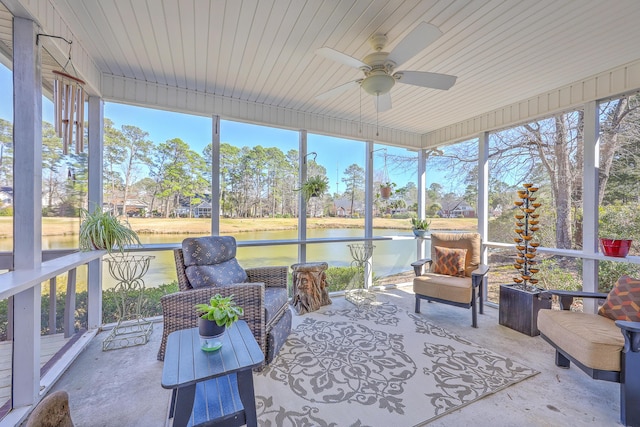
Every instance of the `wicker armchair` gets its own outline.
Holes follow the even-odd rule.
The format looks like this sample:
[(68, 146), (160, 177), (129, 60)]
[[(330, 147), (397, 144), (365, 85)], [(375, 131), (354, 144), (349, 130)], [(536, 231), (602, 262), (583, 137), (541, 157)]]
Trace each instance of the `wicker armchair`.
[[(163, 334), (160, 348), (157, 356), (158, 360), (163, 360), (168, 336), (171, 332), (197, 326), (197, 317), (194, 310), (196, 304), (208, 301), (215, 293), (223, 296), (234, 295), (234, 301), (244, 309), (244, 318), (265, 355), (265, 363), (269, 363), (276, 355), (290, 332), (292, 315), (288, 305), (287, 283), (288, 267), (262, 267), (245, 269), (247, 277), (245, 282), (222, 286), (193, 287), (187, 276), (183, 249), (174, 249), (174, 255), (180, 292), (163, 296), (161, 300), (164, 321)], [(231, 237), (210, 236), (203, 238), (208, 242), (225, 239), (225, 245), (232, 241), (235, 258), (235, 240)], [(183, 248), (190, 240), (192, 244), (194, 239), (184, 239)]]

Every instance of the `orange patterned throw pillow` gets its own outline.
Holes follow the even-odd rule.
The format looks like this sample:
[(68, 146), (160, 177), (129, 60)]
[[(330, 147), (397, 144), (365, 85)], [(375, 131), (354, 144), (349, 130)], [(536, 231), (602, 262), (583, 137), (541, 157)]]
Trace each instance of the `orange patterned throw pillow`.
[(464, 277), (465, 275), (465, 261), (467, 249), (448, 248), (444, 247), (434, 246), (435, 254), (435, 261), (433, 267), (433, 273), (453, 276)]
[(628, 276), (622, 276), (617, 282), (613, 289), (609, 293), (604, 304), (598, 309), (598, 314), (615, 320), (619, 320), (632, 321), (636, 322), (640, 321), (640, 280), (632, 278)]

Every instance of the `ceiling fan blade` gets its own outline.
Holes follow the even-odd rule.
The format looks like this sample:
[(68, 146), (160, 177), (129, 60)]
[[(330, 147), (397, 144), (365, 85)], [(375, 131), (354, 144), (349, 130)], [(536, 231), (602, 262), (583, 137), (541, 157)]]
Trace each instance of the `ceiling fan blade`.
[(394, 74), (394, 77), (400, 76), (398, 82), (408, 84), (437, 89), (448, 90), (456, 83), (457, 76), (436, 73), (415, 71), (403, 71)]
[(395, 47), (389, 54), (387, 58), (392, 61), (398, 66), (403, 64), (440, 37), (442, 33), (438, 28), (425, 22), (422, 22), (417, 26), (403, 39)]
[(359, 87), (359, 80), (355, 80), (341, 85), (327, 91), (316, 96), (316, 100), (325, 100), (338, 95), (354, 87)]
[(323, 47), (316, 50), (315, 53), (326, 58), (340, 63), (349, 66), (356, 68), (364, 67), (369, 68), (369, 66), (361, 61), (348, 55), (327, 47)]
[(385, 94), (374, 97), (374, 102), (378, 112), (385, 112), (391, 109), (392, 107), (392, 103), (390, 91)]

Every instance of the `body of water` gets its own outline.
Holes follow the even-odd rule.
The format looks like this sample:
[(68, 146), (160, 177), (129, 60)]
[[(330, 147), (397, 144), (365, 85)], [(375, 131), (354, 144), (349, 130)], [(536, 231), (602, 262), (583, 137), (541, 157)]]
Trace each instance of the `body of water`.
[[(417, 240), (391, 240), (374, 242), (373, 269), (375, 277), (383, 277), (412, 269), (410, 264), (417, 259)], [(298, 262), (298, 245), (276, 245), (238, 248), (237, 258), (243, 267), (253, 267), (273, 265), (291, 265)], [(151, 260), (149, 270), (144, 277), (146, 287), (154, 287), (176, 280), (175, 263), (172, 250), (135, 253), (141, 255), (150, 255), (155, 257)], [(307, 245), (307, 262), (325, 261), (331, 266), (349, 266), (353, 260), (347, 243), (320, 243)], [(232, 235), (239, 241), (274, 240), (297, 240), (297, 230), (242, 232)], [(312, 229), (307, 231), (307, 238), (326, 238), (363, 237), (363, 229)], [(143, 244), (179, 243), (187, 237), (198, 237), (191, 234), (141, 234), (140, 239)], [(63, 249), (77, 247), (77, 236), (49, 236), (43, 238), (43, 249)], [(397, 235), (408, 236), (407, 230), (393, 229), (374, 230), (374, 236), (393, 236)], [(109, 288), (115, 286), (115, 280), (110, 276), (106, 264), (103, 270), (103, 288)], [(82, 269), (78, 274), (78, 289), (86, 289), (85, 279), (86, 274)], [(0, 250), (11, 251), (11, 242), (0, 242)], [(430, 242), (426, 241), (428, 251)]]

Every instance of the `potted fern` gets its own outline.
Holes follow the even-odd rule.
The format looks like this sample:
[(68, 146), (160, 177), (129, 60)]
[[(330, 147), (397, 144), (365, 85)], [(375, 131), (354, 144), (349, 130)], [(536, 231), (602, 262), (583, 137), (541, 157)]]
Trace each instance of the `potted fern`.
[(202, 303), (195, 306), (196, 312), (199, 316), (198, 323), (201, 347), (205, 351), (214, 351), (220, 349), (222, 345), (221, 339), (227, 327), (229, 327), (238, 320), (243, 314), (243, 308), (234, 303), (232, 295), (226, 297), (216, 294), (210, 300), (208, 304)]
[(329, 181), (325, 176), (321, 176), (317, 175), (319, 176), (310, 177), (302, 184), (300, 190), (306, 203), (309, 201), (311, 197), (320, 197), (327, 191), (329, 187)]
[(122, 222), (115, 216), (111, 212), (105, 211), (101, 208), (97, 208), (90, 212), (86, 209), (82, 209), (81, 214), (82, 220), (79, 232), (79, 241), (80, 249), (84, 251), (97, 250), (106, 250), (110, 255), (116, 245), (121, 254), (127, 245), (141, 245), (140, 241), (136, 233), (132, 230), (127, 222)]

